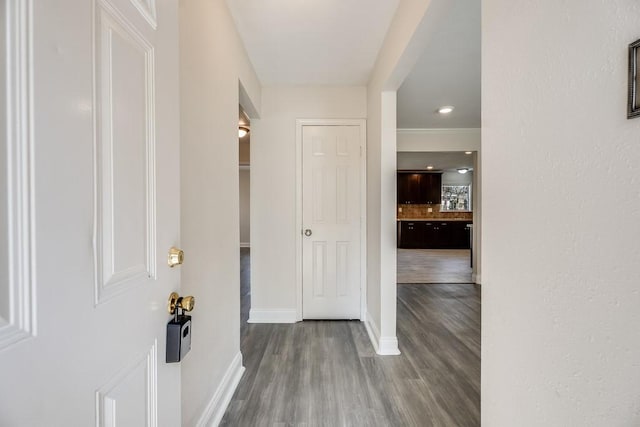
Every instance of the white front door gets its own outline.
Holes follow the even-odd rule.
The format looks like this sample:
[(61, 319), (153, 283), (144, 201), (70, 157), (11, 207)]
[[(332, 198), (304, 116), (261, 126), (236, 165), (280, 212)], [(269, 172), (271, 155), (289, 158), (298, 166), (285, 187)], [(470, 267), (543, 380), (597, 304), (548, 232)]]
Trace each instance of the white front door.
[(165, 363), (166, 302), (170, 292), (179, 289), (180, 270), (166, 265), (168, 248), (179, 245), (179, 149), (178, 84), (178, 2), (170, 0), (8, 0), (1, 2), (1, 46), (6, 47), (1, 74), (0, 119), (3, 135), (0, 151), (0, 426), (180, 426), (180, 366)]
[(303, 319), (359, 319), (361, 315), (361, 203), (362, 193), (361, 166), (362, 146), (364, 128), (358, 125), (348, 126), (327, 126), (305, 125), (302, 129), (302, 210), (303, 242), (302, 247)]

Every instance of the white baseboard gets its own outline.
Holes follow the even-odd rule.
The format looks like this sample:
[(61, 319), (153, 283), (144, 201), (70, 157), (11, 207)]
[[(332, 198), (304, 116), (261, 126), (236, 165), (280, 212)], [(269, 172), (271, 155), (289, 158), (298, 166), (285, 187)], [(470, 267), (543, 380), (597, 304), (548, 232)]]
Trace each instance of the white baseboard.
[(251, 309), (249, 315), (248, 323), (295, 323), (298, 321), (297, 317), (297, 313), (295, 309), (267, 309), (263, 310), (257, 309)]
[(365, 327), (376, 353), (380, 355), (399, 355), (401, 354), (398, 347), (397, 337), (381, 337), (378, 326), (376, 324), (369, 314), (367, 314), (367, 319), (365, 323)]
[(379, 354), (379, 337), (380, 335), (379, 330), (375, 322), (371, 317), (368, 312), (366, 316), (365, 327), (367, 332), (373, 346), (377, 354)]
[(472, 282), (476, 284), (481, 284), (481, 275), (472, 274)]
[(245, 369), (242, 365), (242, 355), (239, 351), (229, 366), (222, 379), (221, 382), (202, 415), (200, 417), (196, 424), (197, 427), (217, 427), (222, 419), (227, 408), (240, 381)]
[(250, 248), (250, 243), (248, 242), (240, 242), (240, 248)]
[(378, 352), (378, 354), (383, 355), (400, 355), (401, 353), (398, 346), (398, 342), (397, 337), (381, 337)]

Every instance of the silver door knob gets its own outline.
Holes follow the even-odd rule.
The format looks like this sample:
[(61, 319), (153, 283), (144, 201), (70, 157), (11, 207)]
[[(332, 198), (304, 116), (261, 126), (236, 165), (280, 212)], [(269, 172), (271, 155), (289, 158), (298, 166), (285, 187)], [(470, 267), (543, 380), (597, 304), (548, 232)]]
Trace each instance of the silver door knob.
[(308, 237), (312, 235), (312, 230), (310, 229), (305, 229), (304, 234), (304, 235)]

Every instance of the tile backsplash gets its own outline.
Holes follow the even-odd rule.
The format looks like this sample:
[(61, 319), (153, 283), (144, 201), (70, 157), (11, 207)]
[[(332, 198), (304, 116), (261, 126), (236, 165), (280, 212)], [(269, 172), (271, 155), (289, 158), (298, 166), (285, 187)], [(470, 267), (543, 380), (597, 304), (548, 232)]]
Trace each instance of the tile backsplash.
[[(397, 206), (397, 219), (416, 219), (420, 218), (437, 219), (460, 219), (473, 220), (473, 212), (456, 212), (454, 211), (440, 212), (440, 204), (434, 204), (430, 205), (424, 204), (402, 204)], [(428, 208), (432, 208), (432, 212), (428, 212)], [(401, 208), (403, 212), (399, 212)]]

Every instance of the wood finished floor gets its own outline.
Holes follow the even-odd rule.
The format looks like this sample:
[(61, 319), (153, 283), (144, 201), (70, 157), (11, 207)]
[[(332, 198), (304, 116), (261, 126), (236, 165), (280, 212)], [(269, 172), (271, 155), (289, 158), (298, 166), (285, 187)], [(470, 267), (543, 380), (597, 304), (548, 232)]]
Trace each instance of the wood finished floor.
[(476, 426), (480, 424), (480, 288), (474, 285), (440, 284), (426, 286), (398, 285), (398, 336), (402, 356), (377, 356), (373, 350), (363, 323), (356, 321), (308, 321), (287, 325), (265, 324), (246, 324), (249, 290), (249, 250), (242, 249), (242, 317), (241, 344), (246, 370), (220, 425), (228, 426)]
[(399, 249), (397, 251), (397, 283), (402, 284), (467, 283), (472, 283), (472, 270), (470, 266), (470, 250), (444, 249)]

